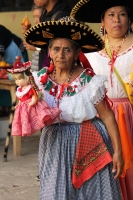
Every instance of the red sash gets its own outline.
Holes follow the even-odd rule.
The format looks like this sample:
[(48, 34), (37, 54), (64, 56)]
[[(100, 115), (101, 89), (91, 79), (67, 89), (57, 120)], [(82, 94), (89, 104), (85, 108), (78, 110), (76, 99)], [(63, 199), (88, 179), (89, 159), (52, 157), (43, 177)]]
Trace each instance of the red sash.
[(83, 183), (92, 177), (92, 176), (106, 165), (112, 161), (112, 158), (101, 136), (98, 131), (92, 123), (92, 122), (88, 120), (89, 121), (84, 121), (81, 126), (80, 135), (78, 144), (77, 148), (74, 162), (73, 166), (72, 175), (72, 182), (75, 188), (79, 188)]

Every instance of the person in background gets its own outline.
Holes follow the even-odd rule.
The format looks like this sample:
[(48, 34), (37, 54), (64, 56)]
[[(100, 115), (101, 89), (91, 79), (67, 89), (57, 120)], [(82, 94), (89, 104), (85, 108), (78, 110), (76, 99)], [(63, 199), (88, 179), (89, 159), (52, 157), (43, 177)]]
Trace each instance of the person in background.
[[(32, 55), (31, 70), (34, 71), (39, 71), (39, 52), (42, 50), (39, 48), (34, 47), (36, 46), (30, 45), (25, 41), (23, 41), (23, 44), (27, 51), (28, 50), (34, 51), (34, 53)], [(41, 7), (39, 7), (34, 4), (33, 3), (32, 10), (34, 19), (34, 23), (37, 24), (40, 22), (40, 18), (42, 13), (43, 8)], [(26, 31), (22, 32), (24, 34), (25, 32)]]
[[(23, 43), (22, 39), (17, 36), (4, 26), (2, 25), (0, 25), (0, 61), (3, 60), (8, 63), (12, 65), (14, 63), (16, 55), (20, 56), (23, 58), (20, 60), (24, 61), (23, 54), (25, 50), (24, 49)], [(28, 61), (27, 59), (26, 61)]]
[(26, 49), (23, 44), (23, 40), (19, 37), (17, 35), (13, 34), (13, 40), (15, 43), (19, 48), (21, 52), (22, 56), (22, 58), (24, 61), (25, 62), (29, 61), (28, 53)]
[[(23, 61), (27, 61), (27, 57), (26, 59), (24, 59), (27, 51), (25, 49), (23, 45), (23, 43), (22, 39), (17, 36), (4, 26), (2, 25), (0, 25), (0, 61), (6, 61), (4, 62), (11, 64), (12, 66), (15, 60), (16, 56), (21, 56), (21, 60)], [(9, 111), (11, 106), (11, 99), (10, 92), (6, 90), (0, 89), (0, 117), (7, 116), (9, 115)], [(4, 73), (2, 69), (1, 73)], [(2, 79), (2, 76), (1, 77)]]
[(71, 16), (77, 20), (86, 21), (92, 23), (101, 23), (102, 27), (102, 38), (105, 43), (105, 48), (99, 52), (91, 53), (86, 54), (86, 58), (87, 57), (94, 71), (98, 75), (106, 75), (108, 78), (108, 82), (105, 84), (108, 90), (107, 94), (113, 103), (113, 110), (118, 123), (120, 132), (123, 151), (124, 159), (125, 164), (124, 165), (125, 172), (120, 179), (121, 188), (124, 200), (129, 200), (133, 199), (133, 109), (131, 104), (125, 87), (124, 80), (132, 71), (133, 57), (133, 34), (130, 26), (132, 21), (131, 20), (133, 17), (133, 11), (132, 0), (107, 0), (109, 1), (101, 0), (90, 0), (83, 3), (85, 4), (81, 4), (81, 1), (72, 9)]
[[(40, 18), (40, 22), (51, 21), (55, 20), (59, 20), (59, 19), (64, 17), (69, 16), (70, 12), (70, 8), (67, 0), (35, 0), (34, 2), (36, 6), (41, 7), (43, 7), (43, 11), (41, 16)], [(41, 48), (40, 52), (39, 53), (39, 69), (40, 69), (45, 65), (43, 64), (47, 62), (49, 65), (48, 60), (48, 52), (47, 48), (43, 49)]]

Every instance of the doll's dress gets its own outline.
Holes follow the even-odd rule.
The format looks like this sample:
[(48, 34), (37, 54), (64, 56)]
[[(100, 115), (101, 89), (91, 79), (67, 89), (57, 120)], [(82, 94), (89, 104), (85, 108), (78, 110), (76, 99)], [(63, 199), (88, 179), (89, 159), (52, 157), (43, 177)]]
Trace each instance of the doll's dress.
[(22, 91), (22, 88), (20, 87), (17, 88), (16, 96), (17, 96), (20, 102), (16, 108), (14, 118), (12, 125), (12, 135), (21, 136), (29, 136), (35, 133), (39, 130), (45, 126), (49, 125), (54, 122), (59, 115), (60, 115), (61, 111), (58, 107), (54, 107), (52, 108), (43, 100), (39, 100), (32, 106), (30, 106), (28, 105), (31, 100), (32, 96), (34, 95), (33, 90), (29, 84), (26, 89)]

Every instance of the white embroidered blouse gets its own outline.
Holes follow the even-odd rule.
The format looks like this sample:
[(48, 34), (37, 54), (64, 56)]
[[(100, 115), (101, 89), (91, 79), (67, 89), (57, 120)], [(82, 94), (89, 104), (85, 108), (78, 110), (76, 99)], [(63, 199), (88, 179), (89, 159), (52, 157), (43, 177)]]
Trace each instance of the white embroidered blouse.
[[(126, 98), (127, 96), (121, 84), (116, 76), (114, 72), (113, 71), (112, 77), (113, 87), (111, 86), (110, 81), (110, 69), (109, 62), (110, 60), (108, 56), (100, 52), (93, 52), (95, 53), (91, 53), (85, 54), (89, 61), (94, 71), (97, 75), (106, 75), (108, 78), (108, 82), (105, 83), (108, 90), (108, 92), (107, 94), (109, 98)], [(131, 71), (133, 71), (132, 65), (133, 63), (133, 45), (123, 53), (119, 54), (114, 64), (115, 67), (123, 80), (125, 79), (125, 77), (129, 75)]]
[(43, 91), (44, 95), (44, 100), (48, 103), (50, 107), (54, 107), (57, 106), (58, 98), (59, 100), (59, 107), (62, 111), (60, 118), (61, 121), (71, 122), (75, 122), (80, 123), (86, 120), (88, 120), (94, 118), (97, 114), (97, 112), (95, 106), (96, 105), (101, 101), (102, 101), (105, 96), (106, 89), (104, 83), (106, 81), (106, 77), (104, 76), (96, 75), (92, 77), (91, 73), (93, 72), (88, 69), (85, 69), (75, 80), (65, 87), (62, 93), (61, 94), (62, 88), (62, 86), (53, 81), (49, 78), (48, 79), (47, 84), (41, 84), (40, 79), (46, 72), (46, 68), (44, 68), (37, 74), (34, 72), (33, 74), (36, 82), (39, 87)]

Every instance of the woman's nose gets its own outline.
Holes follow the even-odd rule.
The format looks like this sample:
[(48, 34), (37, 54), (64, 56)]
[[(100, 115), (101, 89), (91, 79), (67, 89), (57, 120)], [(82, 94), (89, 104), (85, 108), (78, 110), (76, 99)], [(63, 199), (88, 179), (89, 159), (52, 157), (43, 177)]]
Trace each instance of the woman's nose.
[(114, 17), (114, 21), (118, 23), (120, 22), (120, 18), (119, 15), (115, 15)]
[(64, 50), (62, 48), (59, 52), (59, 54), (58, 54), (60, 58), (63, 58), (64, 56)]

